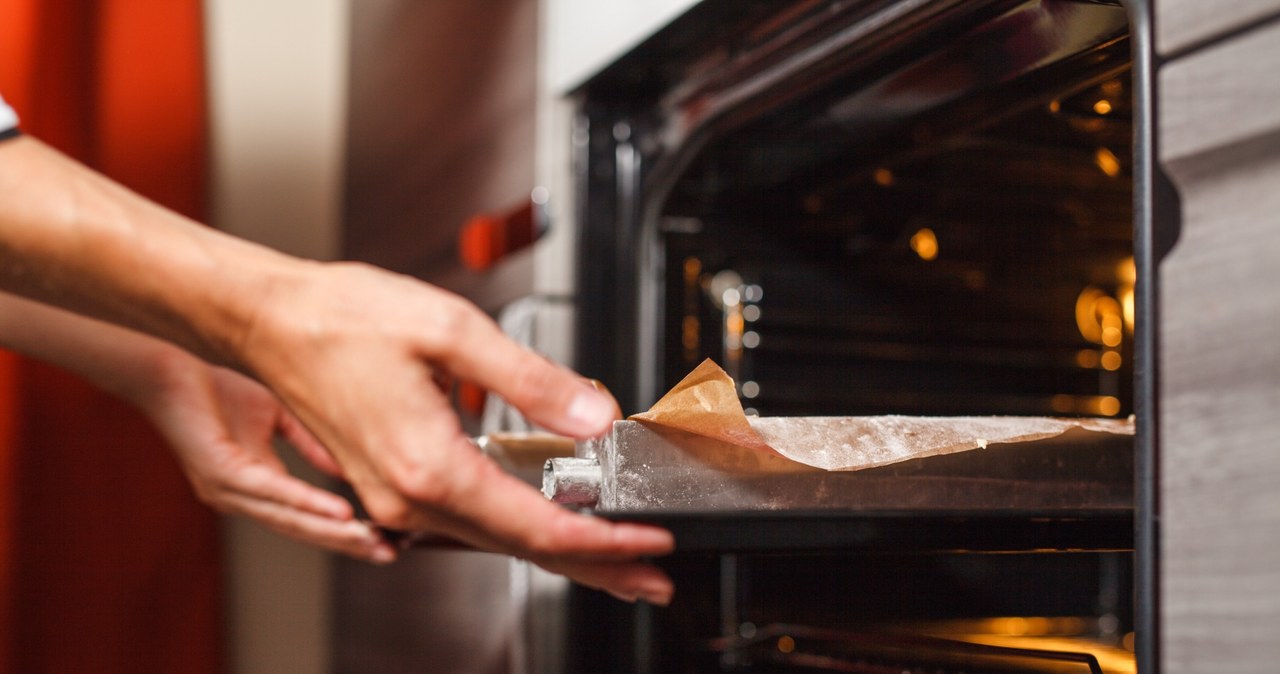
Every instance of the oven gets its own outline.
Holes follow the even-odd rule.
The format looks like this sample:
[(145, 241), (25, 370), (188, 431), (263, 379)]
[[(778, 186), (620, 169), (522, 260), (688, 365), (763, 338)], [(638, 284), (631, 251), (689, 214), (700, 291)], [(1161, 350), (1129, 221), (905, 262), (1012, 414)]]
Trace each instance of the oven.
[(840, 509), (612, 510), (601, 516), (662, 523), (676, 533), (679, 553), (660, 562), (677, 580), (677, 596), (670, 608), (626, 605), (591, 591), (570, 589), (562, 632), (555, 630), (556, 668), (571, 672), (1097, 672), (1149, 671), (1154, 641), (1151, 443), (1154, 397), (1151, 215), (1159, 182), (1151, 164), (1150, 61), (1145, 6), (1104, 0), (705, 0), (588, 81), (578, 92), (572, 139), (578, 232), (575, 366), (584, 374), (608, 382), (625, 411), (644, 410), (706, 357), (716, 359), (734, 379), (743, 408), (762, 417), (877, 415), (992, 415), (1133, 418), (1138, 428), (1104, 467), (1112, 482), (1129, 487), (1107, 508), (1080, 501), (1018, 508), (1000, 500)]

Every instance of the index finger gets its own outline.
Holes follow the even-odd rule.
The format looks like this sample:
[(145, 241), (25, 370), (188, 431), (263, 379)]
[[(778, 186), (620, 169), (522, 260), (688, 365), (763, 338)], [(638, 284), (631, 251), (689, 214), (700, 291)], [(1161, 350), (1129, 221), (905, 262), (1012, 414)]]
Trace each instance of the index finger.
[(604, 433), (615, 418), (617, 405), (612, 398), (600, 393), (589, 382), (567, 368), (555, 364), (511, 340), (490, 319), (477, 309), (467, 305), (452, 322), (452, 333), (446, 343), (439, 345), (440, 352), (432, 355), (456, 376), (471, 381), (500, 396), (535, 423), (555, 432), (576, 437), (593, 437)]

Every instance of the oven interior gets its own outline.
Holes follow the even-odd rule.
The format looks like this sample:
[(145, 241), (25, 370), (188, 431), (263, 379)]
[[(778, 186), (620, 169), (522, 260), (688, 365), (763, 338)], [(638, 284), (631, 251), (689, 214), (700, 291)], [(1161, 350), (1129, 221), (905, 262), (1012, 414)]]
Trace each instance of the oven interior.
[(978, 414), (1126, 416), (1131, 413), (1133, 244), (1132, 131), (1127, 39), (1115, 37), (1082, 52), (1022, 74), (1009, 62), (1025, 27), (1011, 20), (1007, 35), (990, 26), (878, 81), (840, 86), (775, 111), (748, 126), (709, 143), (674, 185), (658, 223), (665, 267), (662, 390), (674, 384), (706, 356), (722, 362), (739, 383), (745, 404), (763, 415)]
[[(1134, 124), (1128, 15), (1114, 2), (1040, 1), (973, 3), (882, 39), (871, 50), (834, 54), (808, 83), (768, 86), (671, 145), (669, 130), (733, 86), (767, 82), (770, 67), (853, 28), (875, 8), (912, 3), (789, 3), (786, 10), (753, 18), (748, 39), (698, 49), (656, 79), (672, 83), (629, 100), (606, 81), (585, 89), (591, 145), (586, 162), (583, 267), (613, 265), (614, 286), (631, 290), (651, 279), (657, 325), (638, 315), (633, 325), (653, 333), (653, 354), (585, 361), (585, 371), (606, 381), (642, 382), (649, 366), (660, 390), (670, 388), (705, 357), (715, 358), (734, 378), (749, 415), (1026, 415), (1126, 417), (1133, 412)], [(825, 550), (680, 554), (661, 562), (680, 588), (672, 607), (628, 606), (586, 591), (570, 595), (568, 671), (1133, 672), (1132, 546), (1099, 545), (1052, 552), (1023, 547), (992, 555), (926, 548), (878, 553)], [(618, 219), (594, 218), (592, 199), (620, 205), (619, 144), (634, 143), (643, 158), (636, 207), (637, 240), (653, 252), (628, 266), (591, 250), (592, 228), (619, 228)], [(847, 19), (807, 22), (812, 17), (850, 4), (862, 8)], [(1095, 661), (1053, 655), (1088, 651)], [(578, 327), (600, 339), (599, 324)], [(620, 138), (620, 119), (635, 131)]]
[[(1129, 553), (934, 554), (904, 553), (852, 556), (844, 554), (779, 555), (678, 555), (662, 564), (676, 578), (678, 595), (670, 608), (631, 607), (595, 593), (573, 593), (569, 629), (575, 636), (566, 646), (567, 671), (684, 672), (845, 672), (884, 673), (1091, 672), (1086, 657), (1064, 662), (1051, 657), (1056, 653), (1092, 656), (1104, 672), (1133, 672)], [(1017, 649), (1027, 653), (974, 651), (972, 645)]]

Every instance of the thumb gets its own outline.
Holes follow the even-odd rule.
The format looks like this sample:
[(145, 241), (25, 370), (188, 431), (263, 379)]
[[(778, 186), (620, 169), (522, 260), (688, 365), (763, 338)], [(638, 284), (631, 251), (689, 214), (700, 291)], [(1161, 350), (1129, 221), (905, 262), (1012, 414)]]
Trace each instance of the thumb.
[(287, 411), (282, 411), (278, 425), (279, 434), (286, 441), (312, 466), (331, 477), (342, 479), (345, 477), (343, 470), (325, 446), (295, 417)]

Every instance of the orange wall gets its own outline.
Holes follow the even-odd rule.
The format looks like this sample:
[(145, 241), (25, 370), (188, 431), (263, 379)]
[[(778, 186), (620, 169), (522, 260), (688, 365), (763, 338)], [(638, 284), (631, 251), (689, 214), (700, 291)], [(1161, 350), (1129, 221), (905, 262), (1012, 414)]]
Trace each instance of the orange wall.
[[(51, 367), (0, 352), (0, 622), (0, 671), (215, 672), (221, 669), (220, 573), (215, 516), (196, 502), (162, 441), (132, 409)], [(205, 210), (206, 136), (200, 5), (199, 0), (0, 0), (0, 93), (18, 112), (25, 130), (147, 196), (192, 217), (202, 218)]]

